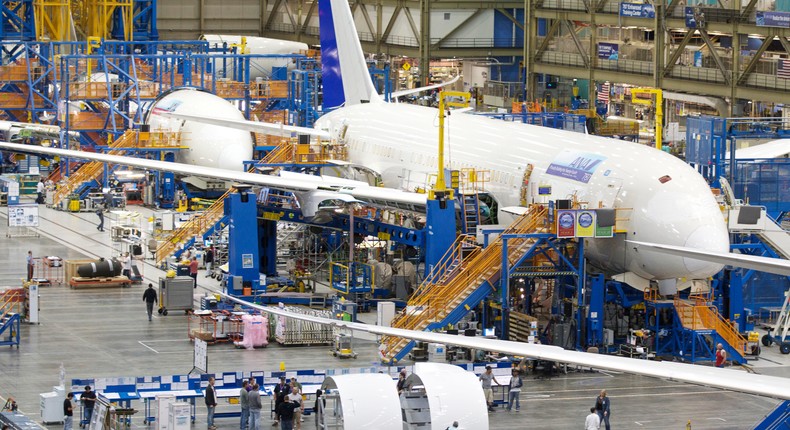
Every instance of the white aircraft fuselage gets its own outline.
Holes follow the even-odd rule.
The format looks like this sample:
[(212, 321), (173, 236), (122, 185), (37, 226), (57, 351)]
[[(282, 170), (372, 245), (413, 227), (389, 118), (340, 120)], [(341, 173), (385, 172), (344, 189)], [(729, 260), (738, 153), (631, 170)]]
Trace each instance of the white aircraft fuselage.
[[(650, 147), (629, 142), (530, 125), (504, 122), (466, 114), (455, 114), (447, 118), (446, 141), (446, 168), (472, 168), (489, 171), (491, 180), (485, 190), (498, 201), (499, 208), (520, 205), (521, 186), (528, 164), (533, 168), (528, 187), (528, 202), (543, 202), (537, 191), (538, 186), (552, 186), (551, 199), (565, 199), (573, 196), (592, 207), (631, 209), (628, 221), (628, 232), (613, 239), (596, 239), (586, 241), (586, 255), (593, 264), (614, 274), (632, 272), (646, 279), (704, 279), (720, 271), (723, 265), (674, 256), (645, 258), (624, 243), (625, 239), (676, 245), (722, 252), (729, 251), (728, 232), (720, 209), (705, 180), (694, 170), (676, 157)], [(437, 172), (438, 124), (437, 109), (404, 104), (386, 104), (375, 101), (341, 108), (320, 117), (315, 127), (336, 130), (343, 124), (347, 124), (346, 138), (350, 161), (380, 172), (385, 186), (411, 189), (428, 184), (428, 175)]]

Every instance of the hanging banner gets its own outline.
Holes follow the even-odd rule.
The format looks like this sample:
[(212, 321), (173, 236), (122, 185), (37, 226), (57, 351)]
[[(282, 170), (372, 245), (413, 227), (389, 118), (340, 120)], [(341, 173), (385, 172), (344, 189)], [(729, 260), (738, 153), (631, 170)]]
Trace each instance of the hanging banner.
[(575, 211), (571, 210), (557, 210), (557, 238), (571, 238), (575, 237), (576, 215)]
[(618, 59), (619, 45), (615, 43), (610, 43), (598, 42), (598, 58), (601, 59), (615, 60)]
[(614, 236), (614, 233), (613, 226), (604, 227), (598, 226), (596, 223), (595, 232), (595, 236), (593, 237), (600, 238), (610, 238)]
[(588, 210), (579, 210), (576, 215), (576, 237), (594, 237), (596, 228), (596, 215), (594, 211)]
[(651, 4), (620, 3), (620, 16), (627, 17), (655, 18), (655, 7)]
[(757, 11), (755, 20), (756, 26), (771, 27), (790, 28), (790, 13), (786, 12), (764, 11)]

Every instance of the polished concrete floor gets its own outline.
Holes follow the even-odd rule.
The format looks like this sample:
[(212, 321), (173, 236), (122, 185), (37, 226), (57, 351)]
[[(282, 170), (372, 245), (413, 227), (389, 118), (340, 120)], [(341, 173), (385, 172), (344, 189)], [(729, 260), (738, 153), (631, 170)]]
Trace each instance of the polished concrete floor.
[[(16, 397), (21, 410), (36, 418), (39, 413), (39, 393), (50, 391), (58, 383), (60, 363), (65, 366), (68, 382), (73, 378), (183, 374), (192, 368), (192, 345), (187, 339), (187, 318), (177, 311), (148, 323), (141, 297), (143, 289), (140, 285), (124, 289), (92, 290), (73, 290), (60, 285), (41, 290), (41, 324), (23, 326), (21, 347), (0, 349), (0, 397)], [(598, 391), (605, 387), (612, 399), (612, 427), (622, 429), (684, 429), (689, 421), (692, 429), (749, 429), (777, 404), (777, 400), (650, 378), (610, 373), (572, 373), (547, 380), (526, 379), (521, 397), (522, 409), (519, 413), (498, 410), (490, 415), (490, 429), (534, 428), (539, 429), (565, 429), (582, 428), (584, 419)], [(56, 255), (66, 259), (112, 255), (114, 251), (109, 234), (95, 231), (96, 217), (93, 213), (75, 214), (58, 212), (41, 207), (40, 238), (6, 238), (5, 208), (0, 208), (0, 286), (17, 286), (24, 275), (24, 257), (28, 249), (36, 256)], [(357, 360), (341, 360), (332, 357), (327, 347), (281, 347), (277, 345), (250, 351), (223, 344), (209, 346), (209, 371), (277, 370), (282, 361), (290, 369), (357, 367), (377, 365), (376, 343), (359, 338), (354, 347), (360, 355)], [(780, 355), (775, 346), (754, 363), (754, 370), (760, 373), (790, 377), (790, 357)], [(216, 282), (200, 276), (197, 296), (216, 286)], [(162, 273), (148, 264), (143, 272), (149, 282), (155, 282)], [(237, 419), (217, 419), (219, 428), (237, 428)], [(205, 428), (205, 408), (199, 407), (195, 428)], [(307, 416), (304, 428), (315, 428), (312, 418)], [(134, 427), (143, 428), (142, 418), (134, 419)], [(226, 403), (220, 403), (219, 411), (233, 408)], [(265, 427), (272, 422), (265, 417)]]

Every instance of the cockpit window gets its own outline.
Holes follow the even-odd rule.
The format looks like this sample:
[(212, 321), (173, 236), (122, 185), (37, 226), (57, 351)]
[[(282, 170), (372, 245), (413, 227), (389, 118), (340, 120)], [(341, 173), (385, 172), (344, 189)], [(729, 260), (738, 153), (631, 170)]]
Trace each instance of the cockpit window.
[(659, 181), (663, 184), (668, 182), (672, 179), (669, 175), (665, 175), (661, 177), (660, 176)]

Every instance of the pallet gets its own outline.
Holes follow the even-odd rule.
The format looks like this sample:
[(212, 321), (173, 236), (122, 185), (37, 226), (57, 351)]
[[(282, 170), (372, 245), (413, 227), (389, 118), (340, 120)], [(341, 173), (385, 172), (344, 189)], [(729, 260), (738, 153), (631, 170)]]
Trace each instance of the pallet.
[(133, 282), (124, 276), (115, 276), (117, 277), (105, 278), (89, 278), (73, 277), (69, 282), (70, 287), (74, 289), (101, 288), (130, 287)]

